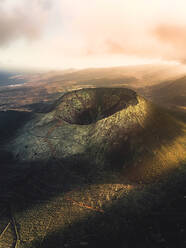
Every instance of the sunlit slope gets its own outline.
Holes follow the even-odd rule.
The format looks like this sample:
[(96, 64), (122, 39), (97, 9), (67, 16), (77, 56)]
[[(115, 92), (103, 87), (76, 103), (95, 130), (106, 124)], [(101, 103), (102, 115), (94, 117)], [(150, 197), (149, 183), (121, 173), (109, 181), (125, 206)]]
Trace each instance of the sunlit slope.
[[(154, 106), (151, 110), (151, 117), (149, 112), (149, 118), (153, 118), (151, 127), (144, 125), (143, 128), (142, 138), (143, 142), (140, 149), (144, 150), (143, 151), (131, 167), (125, 172), (128, 178), (140, 182), (147, 181), (155, 179), (159, 179), (163, 176), (168, 174), (185, 164), (186, 158), (186, 125), (179, 121), (174, 118), (168, 114), (166, 114), (166, 110), (162, 110)], [(155, 111), (153, 115), (153, 110)]]
[(159, 105), (165, 106), (173, 110), (177, 110), (185, 112), (186, 110), (186, 76), (178, 78), (175, 80), (167, 80), (152, 86), (153, 85), (149, 86), (143, 87), (140, 89), (138, 89), (139, 94), (141, 94), (147, 98), (147, 99), (151, 99), (153, 102), (158, 104)]

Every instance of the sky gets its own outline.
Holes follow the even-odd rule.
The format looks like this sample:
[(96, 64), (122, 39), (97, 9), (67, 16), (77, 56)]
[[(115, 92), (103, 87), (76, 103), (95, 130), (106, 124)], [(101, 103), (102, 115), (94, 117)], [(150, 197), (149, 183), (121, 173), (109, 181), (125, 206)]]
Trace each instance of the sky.
[(186, 63), (186, 0), (74, 0), (0, 0), (0, 67), (13, 68), (60, 69), (73, 68), (104, 67), (130, 65), (154, 63)]

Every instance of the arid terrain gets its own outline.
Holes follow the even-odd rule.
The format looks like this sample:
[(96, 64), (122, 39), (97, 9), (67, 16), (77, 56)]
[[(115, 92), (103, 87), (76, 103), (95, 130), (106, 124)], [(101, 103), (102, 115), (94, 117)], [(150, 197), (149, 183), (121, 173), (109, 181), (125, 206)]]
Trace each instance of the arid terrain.
[(117, 67), (109, 68), (91, 69), (79, 70), (71, 69), (63, 71), (40, 72), (24, 73), (19, 72), (11, 73), (9, 78), (6, 74), (6, 83), (1, 83), (0, 92), (0, 110), (17, 109), (34, 110), (38, 111), (43, 105), (47, 105), (56, 100), (65, 92), (81, 88), (98, 87), (127, 87), (133, 89), (143, 96), (157, 104), (185, 112), (186, 100), (186, 67), (178, 65), (143, 65), (139, 66)]
[(0, 72), (0, 200), (0, 247), (29, 248), (88, 247), (167, 248), (186, 247), (186, 242), (186, 135), (186, 70), (184, 66), (174, 65), (146, 65), (135, 66), (79, 70), (71, 69), (64, 71), (38, 72)]

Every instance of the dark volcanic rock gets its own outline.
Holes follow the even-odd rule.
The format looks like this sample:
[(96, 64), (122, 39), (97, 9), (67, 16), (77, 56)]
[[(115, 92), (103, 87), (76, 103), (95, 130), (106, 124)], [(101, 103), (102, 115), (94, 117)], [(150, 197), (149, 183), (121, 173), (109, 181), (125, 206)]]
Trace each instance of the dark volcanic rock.
[(129, 163), (135, 156), (134, 152), (140, 145), (140, 136), (138, 134), (142, 131), (142, 127), (147, 119), (147, 114), (149, 106), (144, 99), (136, 95), (134, 91), (124, 88), (92, 88), (90, 89), (84, 89), (67, 93), (60, 98), (51, 112), (43, 114), (38, 114), (21, 129), (17, 133), (16, 138), (6, 146), (6, 149), (13, 152), (15, 158), (21, 161), (31, 162), (32, 161), (46, 161), (52, 159), (60, 161), (67, 161), (77, 167), (80, 165), (94, 166), (98, 165), (101, 169), (104, 165), (120, 168)]
[(64, 95), (60, 100), (60, 102), (56, 109), (56, 115), (60, 118), (71, 124), (75, 124), (84, 125), (95, 123), (100, 120), (106, 118), (123, 109), (128, 107), (130, 105), (136, 105), (137, 103), (136, 93), (131, 90), (127, 89), (123, 89), (117, 88), (113, 89), (97, 88), (90, 89), (85, 89), (78, 91), (71, 92)]

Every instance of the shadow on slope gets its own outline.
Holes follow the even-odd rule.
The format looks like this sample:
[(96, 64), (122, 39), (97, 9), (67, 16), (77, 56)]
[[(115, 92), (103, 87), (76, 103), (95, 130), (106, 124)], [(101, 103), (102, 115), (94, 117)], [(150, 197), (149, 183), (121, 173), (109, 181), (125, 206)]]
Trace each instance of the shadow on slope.
[(8, 110), (10, 111), (0, 111), (0, 137), (1, 141), (0, 142), (6, 141), (13, 137), (18, 129), (20, 129), (25, 123), (31, 119), (32, 115), (30, 112), (26, 112), (16, 111)]
[[(111, 161), (111, 167), (100, 168), (91, 162), (91, 151), (87, 150), (87, 156), (85, 160), (76, 160), (76, 157), (71, 157), (64, 161), (54, 158), (46, 163), (34, 163), (16, 164), (16, 161), (5, 161), (1, 165), (0, 189), (1, 201), (1, 209), (7, 214), (4, 214), (6, 220), (9, 221), (10, 215), (14, 215), (22, 243), (22, 247), (58, 247), (70, 243), (70, 247), (79, 247), (82, 241), (92, 243), (87, 247), (102, 247), (106, 244), (111, 247), (118, 246), (123, 242), (131, 242), (132, 234), (137, 230), (132, 226), (136, 225), (140, 226), (143, 221), (143, 216), (151, 211), (154, 206), (159, 206), (165, 202), (170, 202), (169, 196), (174, 198), (174, 194), (185, 188), (185, 170), (174, 169), (180, 167), (184, 163), (185, 155), (184, 151), (185, 127), (173, 118), (157, 107), (152, 107), (153, 111), (148, 115), (145, 123), (137, 130), (132, 126), (130, 131), (132, 134), (129, 141), (131, 149), (130, 158), (128, 158), (128, 142), (123, 141), (124, 133), (118, 133), (117, 128), (108, 132), (116, 132), (115, 136), (120, 143), (119, 148), (116, 143), (113, 157), (108, 157), (108, 161)], [(138, 167), (142, 168), (140, 171), (140, 179), (123, 172), (122, 165), (127, 164), (134, 170), (139, 172)], [(149, 179), (148, 175), (145, 174), (143, 168), (148, 168), (151, 179), (160, 181), (149, 186), (140, 184), (141, 179)], [(99, 147), (101, 154), (103, 147), (99, 142), (95, 142), (92, 146)], [(169, 152), (175, 155), (164, 161), (163, 157)], [(123, 236), (124, 230), (129, 236), (129, 241), (123, 241)], [(180, 148), (179, 152), (176, 156), (177, 150), (177, 144)], [(178, 158), (182, 152), (184, 157)], [(136, 179), (137, 183), (132, 182)], [(159, 163), (160, 167), (156, 169)], [(146, 163), (151, 161), (152, 164)]]
[[(30, 164), (30, 169), (17, 168), (14, 163), (14, 168), (5, 166), (4, 173), (1, 174), (1, 211), (5, 211), (4, 216), (9, 222), (10, 215), (14, 216), (21, 239), (21, 247), (29, 247), (52, 248), (62, 246), (66, 244), (70, 247), (80, 247), (88, 242), (88, 247), (101, 247), (105, 246), (112, 247), (121, 247), (126, 244), (130, 247), (135, 247), (140, 244), (144, 247), (152, 247), (151, 242), (161, 243), (159, 236), (162, 221), (165, 226), (163, 230), (168, 237), (166, 242), (170, 242), (171, 230), (169, 217), (171, 218), (173, 224), (184, 225), (185, 221), (184, 216), (181, 220), (177, 210), (170, 212), (170, 216), (166, 216), (166, 209), (162, 210), (168, 204), (185, 195), (186, 191), (185, 179), (186, 173), (185, 169), (183, 165), (176, 169), (171, 168), (166, 176), (162, 174), (155, 183), (147, 185), (132, 182), (126, 178), (121, 178), (121, 171), (117, 171), (113, 170), (105, 172), (95, 171), (84, 173), (83, 168), (79, 164), (79, 170), (67, 170), (69, 165), (58, 161), (49, 161), (47, 165)], [(156, 213), (160, 215), (160, 219), (157, 227), (157, 217)], [(179, 237), (179, 234), (175, 234), (175, 239)], [(9, 209), (12, 209), (12, 214), (9, 213)], [(150, 230), (145, 230), (150, 227), (154, 230)], [(146, 236), (147, 240), (143, 241)], [(28, 164), (24, 166), (28, 168)], [(154, 213), (150, 213), (153, 209)]]
[[(186, 170), (185, 165), (181, 171), (177, 170), (170, 171), (168, 178), (160, 178), (160, 181), (150, 185), (139, 185), (127, 192), (121, 188), (115, 189), (114, 197), (109, 201), (105, 201), (103, 191), (104, 185), (101, 186), (100, 191), (92, 191), (92, 198), (96, 197), (100, 199), (99, 194), (102, 193), (102, 206), (103, 212), (92, 209), (85, 208), (86, 205), (77, 205), (77, 199), (80, 202), (88, 202), (86, 198), (86, 188), (90, 186), (86, 185), (84, 189), (80, 187), (77, 194), (73, 192), (71, 196), (76, 200), (69, 203), (64, 207), (64, 204), (60, 198), (56, 208), (57, 212), (53, 212), (54, 209), (47, 209), (47, 204), (43, 209), (46, 215), (42, 222), (45, 235), (41, 233), (37, 233), (34, 240), (30, 242), (22, 242), (23, 247), (45, 248), (64, 247), (80, 247), (84, 246), (91, 247), (172, 247), (184, 247), (185, 243), (185, 223), (186, 219), (185, 210), (186, 205), (184, 198), (186, 191), (186, 186), (185, 182)], [(21, 229), (23, 237), (24, 237), (24, 230)], [(33, 233), (30, 229), (31, 240)], [(39, 230), (36, 223), (35, 230)], [(16, 219), (20, 220), (19, 214)], [(62, 208), (58, 207), (61, 203)], [(62, 226), (56, 225), (60, 223)], [(33, 221), (28, 218), (28, 221)], [(52, 220), (50, 223), (50, 217)], [(66, 201), (65, 197), (63, 200)]]

